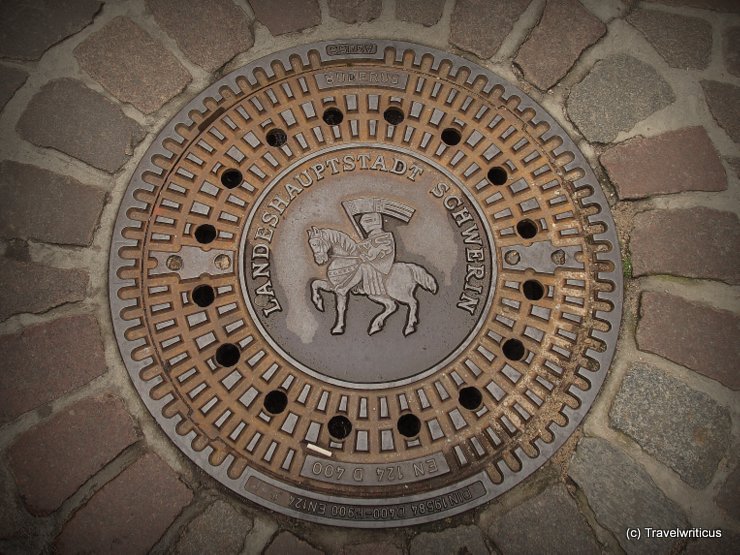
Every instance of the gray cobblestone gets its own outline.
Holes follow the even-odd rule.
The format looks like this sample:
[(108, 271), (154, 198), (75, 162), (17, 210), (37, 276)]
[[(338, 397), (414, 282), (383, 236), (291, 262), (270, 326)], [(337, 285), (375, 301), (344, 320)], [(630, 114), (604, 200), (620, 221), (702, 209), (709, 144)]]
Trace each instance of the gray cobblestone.
[(334, 18), (349, 24), (371, 21), (379, 17), (382, 11), (382, 0), (328, 0), (329, 14)]
[(2, 110), (18, 89), (24, 84), (28, 77), (28, 74), (24, 71), (20, 69), (4, 65), (0, 65), (0, 110)]
[(484, 59), (492, 57), (498, 50), (505, 38), (511, 31), (514, 24), (527, 7), (531, 0), (457, 0), (452, 13), (449, 42), (464, 50), (471, 52)]
[(445, 4), (445, 0), (402, 0), (396, 2), (396, 16), (399, 20), (429, 26), (436, 24), (441, 18)]
[(657, 370), (637, 365), (627, 373), (610, 411), (610, 420), (612, 427), (632, 437), (647, 452), (679, 474), (683, 480), (693, 487), (701, 489), (709, 484), (731, 440), (731, 424), (729, 412), (705, 394), (691, 389), (683, 383)]

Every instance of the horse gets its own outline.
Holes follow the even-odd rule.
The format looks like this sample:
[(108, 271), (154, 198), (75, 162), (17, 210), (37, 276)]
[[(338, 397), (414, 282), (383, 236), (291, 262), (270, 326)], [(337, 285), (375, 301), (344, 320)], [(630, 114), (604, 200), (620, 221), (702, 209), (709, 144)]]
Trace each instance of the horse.
[(356, 294), (366, 295), (371, 300), (383, 306), (384, 310), (372, 320), (368, 333), (372, 335), (382, 330), (387, 318), (397, 310), (399, 302), (408, 306), (408, 315), (403, 334), (407, 336), (415, 332), (418, 321), (418, 302), (414, 295), (417, 285), (436, 295), (437, 283), (434, 277), (422, 267), (413, 263), (394, 262), (386, 277), (375, 270), (381, 277), (386, 294), (382, 295), (369, 294), (362, 289), (363, 273), (361, 269), (362, 261), (357, 243), (348, 234), (332, 229), (318, 229), (314, 226), (308, 233), (310, 246), (316, 263), (320, 266), (329, 263), (327, 270), (327, 280), (316, 279), (311, 282), (312, 302), (319, 311), (324, 312), (323, 300), (320, 291), (335, 293), (337, 314), (336, 321), (331, 333), (335, 335), (344, 333), (347, 298), (350, 291)]

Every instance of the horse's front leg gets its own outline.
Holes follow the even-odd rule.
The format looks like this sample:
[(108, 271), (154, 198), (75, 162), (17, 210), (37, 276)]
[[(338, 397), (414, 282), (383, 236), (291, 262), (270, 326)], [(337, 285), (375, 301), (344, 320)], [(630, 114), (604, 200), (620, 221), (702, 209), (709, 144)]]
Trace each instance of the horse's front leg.
[(343, 334), (345, 325), (346, 317), (347, 292), (342, 292), (336, 291), (337, 311), (335, 327), (330, 332), (335, 335)]
[(312, 296), (311, 298), (313, 303), (319, 311), (323, 312), (324, 310), (323, 300), (320, 294), (320, 291), (324, 291), (331, 292), (332, 290), (330, 283), (324, 280), (316, 279), (311, 284)]

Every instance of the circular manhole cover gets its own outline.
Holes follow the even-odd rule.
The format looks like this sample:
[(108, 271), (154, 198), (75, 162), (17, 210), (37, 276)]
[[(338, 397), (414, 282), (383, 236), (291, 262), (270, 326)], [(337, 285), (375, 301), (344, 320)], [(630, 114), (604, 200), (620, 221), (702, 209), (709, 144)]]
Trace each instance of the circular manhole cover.
[(113, 319), (121, 352), (134, 383), (149, 410), (177, 446), (201, 468), (240, 495), (287, 515), (342, 526), (401, 526), (445, 517), (470, 509), (510, 489), (544, 463), (576, 428), (595, 398), (613, 356), (621, 310), (621, 268), (614, 224), (596, 178), (572, 140), (538, 104), (492, 73), (464, 59), (415, 44), (383, 41), (322, 42), (265, 57), (221, 79), (186, 106), (163, 130), (141, 161), (122, 202), (111, 248), (110, 282)]

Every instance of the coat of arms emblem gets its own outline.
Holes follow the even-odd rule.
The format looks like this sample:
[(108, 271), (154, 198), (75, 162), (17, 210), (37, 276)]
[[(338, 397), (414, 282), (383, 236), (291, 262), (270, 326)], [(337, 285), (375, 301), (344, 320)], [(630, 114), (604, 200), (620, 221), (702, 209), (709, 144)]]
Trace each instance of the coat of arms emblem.
[(371, 300), (383, 306), (384, 310), (372, 320), (368, 332), (371, 335), (381, 330), (387, 318), (398, 309), (398, 302), (409, 307), (404, 336), (414, 332), (418, 323), (418, 302), (415, 296), (417, 285), (434, 294), (437, 290), (437, 280), (423, 267), (413, 263), (396, 262), (396, 248), (393, 233), (383, 230), (383, 214), (408, 224), (416, 211), (404, 204), (386, 199), (372, 199), (362, 198), (342, 202), (343, 207), (359, 236), (358, 242), (342, 231), (328, 228), (320, 229), (315, 226), (308, 230), (309, 243), (316, 263), (320, 265), (328, 264), (326, 279), (316, 279), (311, 282), (311, 300), (318, 310), (323, 312), (324, 308), (321, 291), (334, 293), (336, 298), (336, 322), (331, 331), (335, 335), (344, 333), (346, 308), (349, 293), (366, 296)]

